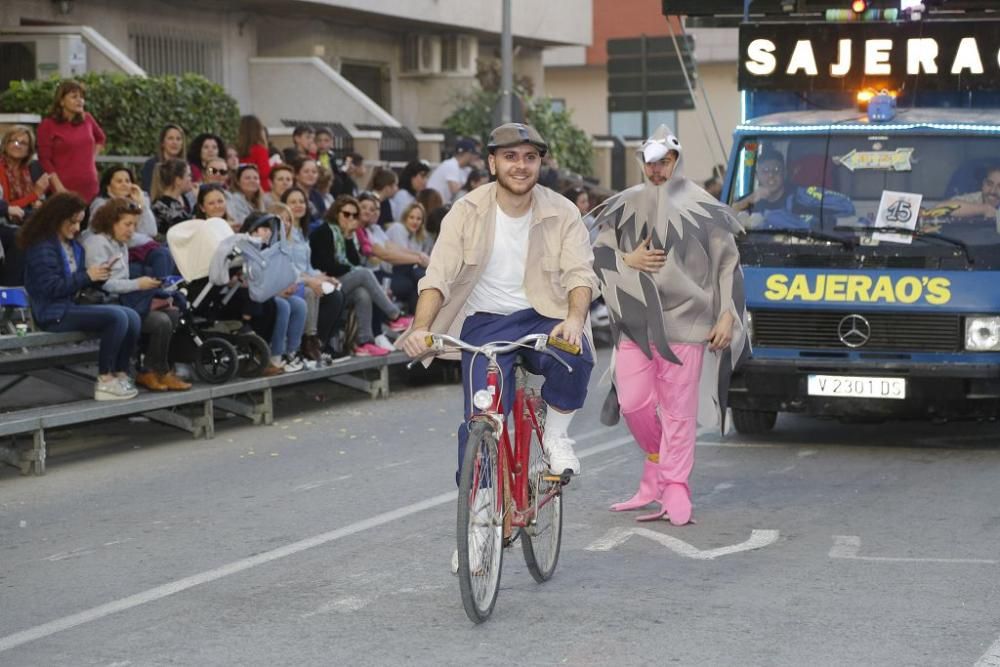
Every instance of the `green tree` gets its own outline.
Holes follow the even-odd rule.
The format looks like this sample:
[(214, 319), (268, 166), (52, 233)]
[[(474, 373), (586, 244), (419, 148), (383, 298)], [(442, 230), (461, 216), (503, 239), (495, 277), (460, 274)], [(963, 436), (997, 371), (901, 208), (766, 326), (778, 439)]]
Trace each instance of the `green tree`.
[[(235, 137), (239, 119), (239, 109), (235, 100), (220, 86), (198, 75), (144, 77), (105, 73), (87, 73), (77, 78), (87, 88), (86, 107), (99, 123), (107, 136), (106, 154), (138, 156), (154, 154), (158, 148), (158, 135), (164, 124), (175, 123), (183, 127), (189, 139), (200, 133), (212, 132), (231, 142)], [(46, 116), (52, 105), (54, 93), (60, 79), (54, 77), (46, 80), (12, 82), (8, 90), (0, 94), (0, 111), (14, 113), (32, 113)]]
[[(542, 97), (529, 97), (520, 89), (517, 96), (525, 100), (524, 107), (526, 121), (535, 127), (547, 141), (550, 153), (558, 162), (561, 167), (585, 176), (592, 176), (592, 145), (590, 136), (574, 124), (570, 111), (554, 110), (551, 99)], [(476, 89), (471, 92), (460, 94), (455, 100), (455, 110), (444, 120), (444, 126), (450, 131), (462, 136), (478, 138), (485, 143), (494, 123), (493, 113), (500, 99), (499, 91)]]

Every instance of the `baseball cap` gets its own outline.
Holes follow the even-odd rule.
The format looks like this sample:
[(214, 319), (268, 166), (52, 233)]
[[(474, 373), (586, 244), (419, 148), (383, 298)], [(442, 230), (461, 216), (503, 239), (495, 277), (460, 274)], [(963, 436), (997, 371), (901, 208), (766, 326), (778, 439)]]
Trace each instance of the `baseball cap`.
[(476, 144), (472, 139), (463, 138), (456, 141), (455, 148), (455, 153), (468, 153), (476, 151)]
[(490, 134), (487, 148), (492, 152), (498, 148), (509, 147), (527, 143), (534, 145), (543, 157), (546, 154), (548, 147), (545, 141), (534, 127), (521, 123), (507, 123), (494, 129)]

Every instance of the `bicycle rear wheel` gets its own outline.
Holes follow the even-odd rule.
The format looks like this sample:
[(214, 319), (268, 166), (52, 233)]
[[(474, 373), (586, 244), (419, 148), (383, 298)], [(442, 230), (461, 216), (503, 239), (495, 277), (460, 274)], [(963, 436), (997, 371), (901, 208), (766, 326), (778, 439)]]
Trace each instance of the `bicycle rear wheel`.
[[(555, 570), (560, 552), (563, 515), (561, 486), (559, 482), (548, 481), (544, 478), (549, 475), (549, 466), (542, 449), (538, 433), (532, 427), (530, 436), (529, 467), (529, 506), (536, 509), (534, 519), (522, 532), (521, 540), (523, 554), (529, 571), (536, 582), (543, 583), (550, 579)], [(540, 426), (544, 430), (545, 405), (534, 391), (528, 391), (525, 410), (533, 409)], [(556, 493), (543, 507), (537, 506), (550, 492)], [(531, 423), (529, 416), (526, 422)]]
[(457, 526), (458, 575), (463, 605), (468, 616), (474, 623), (481, 623), (489, 617), (495, 605), (499, 586), (503, 554), (502, 475), (495, 431), (487, 423), (477, 422), (471, 426), (460, 477), (458, 497)]

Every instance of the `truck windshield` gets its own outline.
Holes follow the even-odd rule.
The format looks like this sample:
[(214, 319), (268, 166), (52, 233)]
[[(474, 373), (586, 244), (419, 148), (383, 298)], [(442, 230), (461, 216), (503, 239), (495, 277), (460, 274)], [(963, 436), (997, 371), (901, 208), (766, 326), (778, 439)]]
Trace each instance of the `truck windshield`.
[[(745, 244), (831, 245), (830, 234), (846, 242), (835, 244), (846, 251), (864, 246), (865, 252), (962, 253), (972, 265), (979, 256), (982, 265), (1000, 265), (1000, 136), (944, 136), (834, 133), (827, 135), (788, 135), (745, 138), (741, 143), (729, 200), (748, 233)], [(901, 234), (890, 233), (892, 227), (902, 227)]]

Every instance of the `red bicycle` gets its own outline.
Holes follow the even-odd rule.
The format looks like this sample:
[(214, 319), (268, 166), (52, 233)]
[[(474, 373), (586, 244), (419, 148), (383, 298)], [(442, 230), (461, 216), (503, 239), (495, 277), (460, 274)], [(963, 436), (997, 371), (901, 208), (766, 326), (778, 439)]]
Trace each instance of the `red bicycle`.
[(476, 411), (467, 421), (469, 435), (459, 478), (457, 529), (458, 574), (463, 605), (468, 616), (476, 624), (489, 618), (495, 605), (499, 587), (504, 548), (511, 547), (519, 538), (528, 570), (538, 583), (546, 582), (554, 572), (559, 556), (563, 518), (562, 489), (572, 478), (571, 469), (557, 475), (550, 473), (548, 459), (542, 448), (546, 406), (536, 390), (527, 386), (528, 373), (520, 357), (515, 364), (515, 389), (513, 411), (513, 439), (507, 427), (501, 399), (505, 380), (496, 356), (530, 348), (551, 355), (572, 371), (569, 365), (551, 350), (550, 346), (575, 354), (580, 354), (580, 348), (545, 334), (532, 334), (511, 342), (503, 341), (477, 346), (443, 334), (427, 336), (428, 356), (450, 347), (485, 357), (488, 363), (485, 386), (475, 390), (470, 379), (469, 388)]

